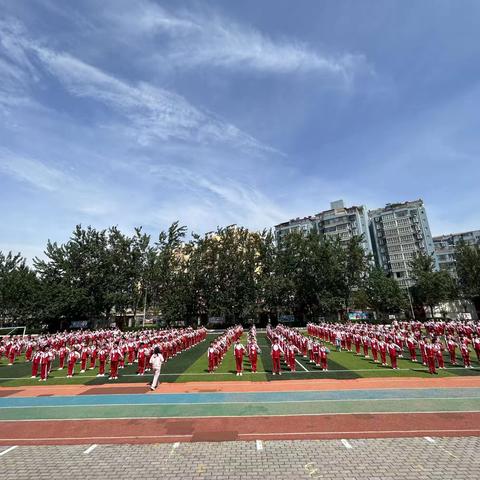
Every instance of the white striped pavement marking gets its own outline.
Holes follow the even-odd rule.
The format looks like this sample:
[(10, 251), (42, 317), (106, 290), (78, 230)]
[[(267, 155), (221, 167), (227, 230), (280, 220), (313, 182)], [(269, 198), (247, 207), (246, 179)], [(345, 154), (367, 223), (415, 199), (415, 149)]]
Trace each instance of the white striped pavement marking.
[(9, 448), (1, 452), (0, 451), (0, 456), (2, 456), (17, 448), (17, 446), (13, 446)]
[(93, 444), (82, 453), (87, 454), (88, 454), (92, 452), (98, 445), (97, 444)]
[(180, 442), (175, 442), (172, 446), (172, 448), (169, 455), (171, 457), (174, 453), (176, 449), (180, 446)]
[(345, 439), (341, 439), (342, 444), (348, 449), (352, 449), (353, 448), (351, 444)]

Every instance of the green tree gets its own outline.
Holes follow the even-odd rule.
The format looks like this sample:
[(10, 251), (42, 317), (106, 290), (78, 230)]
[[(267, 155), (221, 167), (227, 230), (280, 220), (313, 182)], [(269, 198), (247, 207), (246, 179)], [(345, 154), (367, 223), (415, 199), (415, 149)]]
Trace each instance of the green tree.
[(393, 314), (398, 313), (407, 308), (408, 302), (405, 291), (401, 288), (396, 280), (386, 275), (384, 271), (380, 268), (375, 267), (371, 269), (364, 282), (363, 288), (359, 289), (356, 294), (359, 301), (376, 312), (377, 317), (384, 318), (389, 314)]
[(435, 271), (435, 262), (432, 256), (421, 254), (416, 254), (410, 262), (411, 277), (414, 282), (412, 289), (414, 300), (419, 304), (430, 307), (431, 316), (434, 317), (434, 307), (443, 302), (453, 299), (455, 295), (455, 287), (454, 280), (448, 272), (444, 271)]
[(23, 324), (30, 324), (35, 320), (36, 310), (36, 306), (39, 290), (39, 283), (34, 271), (26, 265), (26, 259), (19, 254), (14, 254), (11, 252), (4, 254), (0, 251), (0, 320), (1, 324), (9, 324), (19, 322)]
[(474, 302), (477, 311), (480, 310), (480, 246), (476, 245), (468, 245), (466, 242), (462, 241), (457, 244), (455, 251), (456, 271), (458, 278), (458, 288), (460, 297)]

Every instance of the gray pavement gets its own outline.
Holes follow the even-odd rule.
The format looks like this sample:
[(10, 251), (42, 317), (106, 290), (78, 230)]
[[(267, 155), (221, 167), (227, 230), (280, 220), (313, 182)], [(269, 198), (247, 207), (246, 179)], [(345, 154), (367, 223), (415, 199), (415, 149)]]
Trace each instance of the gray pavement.
[(418, 479), (447, 480), (480, 479), (480, 437), (444, 438), (418, 438), (351, 440), (237, 442), (130, 445), (33, 446), (19, 446), (8, 451), (8, 447), (0, 447), (0, 476), (1, 480), (45, 479), (52, 480), (64, 478), (69, 480), (112, 479), (118, 480), (131, 478), (173, 480), (200, 479), (249, 479), (286, 479), (385, 480)]

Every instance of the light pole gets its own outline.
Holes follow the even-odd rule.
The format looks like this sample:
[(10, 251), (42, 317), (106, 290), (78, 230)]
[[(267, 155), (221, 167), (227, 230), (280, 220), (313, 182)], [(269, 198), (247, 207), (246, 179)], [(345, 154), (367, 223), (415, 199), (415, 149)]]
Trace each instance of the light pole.
[(143, 314), (142, 327), (143, 328), (145, 327), (146, 313), (147, 295), (147, 289), (145, 289), (144, 302)]
[(416, 320), (415, 315), (414, 309), (413, 306), (412, 298), (410, 292), (408, 285), (406, 288), (407, 295), (408, 295), (411, 312), (413, 320)]

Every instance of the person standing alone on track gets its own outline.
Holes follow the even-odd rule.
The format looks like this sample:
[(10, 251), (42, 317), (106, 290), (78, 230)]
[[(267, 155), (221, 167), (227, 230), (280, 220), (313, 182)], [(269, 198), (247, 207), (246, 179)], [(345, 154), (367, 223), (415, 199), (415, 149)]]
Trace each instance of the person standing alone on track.
[(154, 374), (152, 382), (150, 388), (152, 391), (157, 388), (162, 365), (164, 362), (164, 358), (160, 351), (160, 347), (155, 347), (153, 355), (150, 358), (149, 364), (150, 364)]

